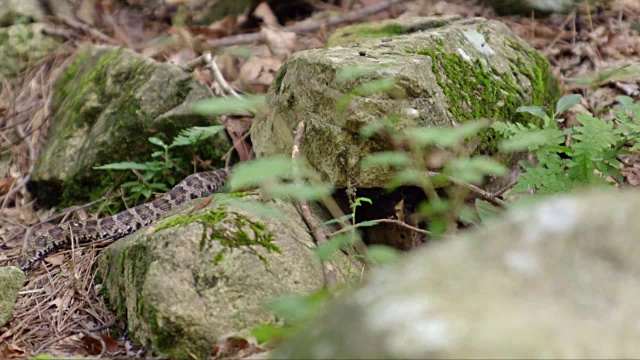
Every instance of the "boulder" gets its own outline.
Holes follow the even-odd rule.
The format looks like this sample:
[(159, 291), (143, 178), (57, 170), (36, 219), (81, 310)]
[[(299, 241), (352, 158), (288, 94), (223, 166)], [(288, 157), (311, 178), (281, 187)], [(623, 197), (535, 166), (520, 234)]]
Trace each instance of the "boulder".
[[(173, 358), (209, 357), (218, 337), (228, 334), (245, 334), (254, 326), (277, 322), (276, 318), (265, 309), (264, 305), (275, 298), (292, 293), (310, 293), (323, 287), (323, 270), (313, 250), (315, 246), (307, 228), (292, 204), (272, 200), (268, 204), (279, 210), (283, 216), (272, 218), (259, 217), (230, 204), (220, 205), (236, 195), (217, 194), (209, 207), (186, 216), (197, 204), (197, 200), (180, 207), (176, 216), (161, 221), (146, 230), (141, 230), (112, 244), (102, 252), (98, 269), (110, 304), (127, 319), (128, 332), (139, 343), (150, 346), (154, 352)], [(362, 270), (361, 265), (339, 252), (331, 260), (339, 283), (356, 283)], [(257, 196), (244, 196), (244, 201), (261, 202)], [(252, 241), (262, 241), (261, 245), (248, 245)]]
[[(144, 162), (152, 160), (151, 153), (162, 149), (149, 142), (148, 137), (158, 137), (168, 144), (183, 129), (195, 126), (207, 126), (216, 124), (216, 118), (194, 113), (191, 108), (195, 101), (212, 97), (211, 90), (174, 65), (155, 62), (124, 48), (93, 47), (77, 53), (53, 88), (52, 111), (48, 136), (37, 163), (33, 177), (35, 193), (44, 206), (57, 204), (62, 200), (70, 202), (85, 201), (99, 197), (117, 183), (116, 174), (110, 174), (103, 170), (94, 170), (95, 166), (127, 161)], [(226, 137), (222, 134), (218, 137), (202, 142), (194, 151), (207, 159), (220, 159), (227, 147)], [(182, 155), (190, 159), (192, 148), (185, 150), (174, 148), (171, 153), (175, 156)], [(132, 173), (128, 173), (129, 180), (136, 180)]]
[[(449, 22), (422, 31), (385, 38), (358, 42), (352, 45), (302, 51), (294, 54), (281, 67), (268, 93), (268, 113), (256, 118), (251, 130), (251, 138), (257, 156), (290, 154), (296, 127), (301, 120), (306, 120), (306, 135), (302, 142), (302, 151), (311, 164), (336, 188), (354, 187), (365, 188), (384, 187), (393, 175), (392, 169), (385, 167), (360, 167), (360, 161), (369, 154), (394, 148), (391, 140), (378, 137), (363, 139), (359, 134), (360, 129), (387, 116), (393, 117), (392, 125), (398, 132), (429, 126), (449, 127), (478, 118), (526, 122), (532, 118), (515, 111), (521, 105), (549, 105), (558, 98), (557, 82), (546, 59), (510, 31), (504, 24), (479, 18)], [(395, 87), (387, 93), (356, 95), (351, 93), (363, 84), (389, 77), (395, 81)], [(477, 145), (471, 153), (496, 154), (496, 142), (490, 131), (480, 134), (481, 142), (468, 142)], [(336, 103), (350, 93), (353, 98), (343, 111), (336, 111)], [(345, 81), (338, 80), (341, 72), (357, 69), (358, 75)], [(497, 179), (488, 186), (488, 190), (499, 189), (511, 179)], [(505, 156), (501, 161), (510, 166), (515, 165), (520, 156)], [(407, 24), (420, 23), (414, 18), (408, 18)]]
[(640, 356), (640, 316), (638, 302), (640, 295), (640, 228), (636, 210), (640, 205), (640, 194), (632, 191), (618, 192), (596, 192), (554, 198), (529, 207), (512, 209), (504, 217), (477, 229), (414, 252), (391, 265), (373, 270), (361, 288), (328, 305), (325, 313), (273, 352), (273, 359), (324, 359), (328, 358), (373, 359), (549, 358), (636, 358)]

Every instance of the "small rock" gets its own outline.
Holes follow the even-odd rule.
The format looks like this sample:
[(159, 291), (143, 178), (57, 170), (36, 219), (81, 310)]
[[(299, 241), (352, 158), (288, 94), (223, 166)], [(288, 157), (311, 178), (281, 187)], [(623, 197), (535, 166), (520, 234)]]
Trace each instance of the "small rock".
[(34, 63), (47, 55), (57, 48), (61, 43), (59, 38), (43, 35), (42, 31), (46, 25), (40, 23), (14, 25), (3, 28), (0, 28), (0, 59), (2, 59), (2, 66), (0, 66), (0, 78), (5, 77), (10, 78), (14, 77), (28, 65)]
[(18, 268), (10, 266), (11, 267), (0, 267), (0, 327), (4, 326), (13, 316), (14, 308), (18, 293), (22, 286), (25, 279), (25, 274)]

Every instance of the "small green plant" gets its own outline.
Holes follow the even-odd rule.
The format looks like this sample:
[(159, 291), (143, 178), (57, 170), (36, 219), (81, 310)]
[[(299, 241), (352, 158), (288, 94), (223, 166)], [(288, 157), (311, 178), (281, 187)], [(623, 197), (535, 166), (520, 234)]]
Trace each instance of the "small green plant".
[[(495, 123), (491, 127), (508, 139), (501, 143), (501, 150), (507, 152), (528, 151), (535, 155), (537, 162), (522, 161), (521, 165), (525, 170), (512, 190), (518, 192), (530, 190), (539, 195), (552, 194), (571, 191), (577, 187), (610, 184), (612, 179), (619, 183), (623, 181), (621, 171), (623, 164), (618, 160), (618, 156), (640, 148), (637, 140), (640, 136), (639, 111), (640, 106), (633, 104), (631, 98), (625, 97), (617, 98), (622, 106), (616, 109), (616, 121), (606, 121), (584, 113), (578, 115), (577, 120), (581, 125), (561, 130), (558, 125), (562, 120), (557, 117), (568, 108), (580, 102), (580, 95), (568, 95), (559, 100), (555, 110), (550, 117), (543, 108), (531, 106), (518, 108), (518, 112), (527, 112), (542, 119), (542, 126), (501, 123)], [(628, 150), (629, 143), (634, 143)]]
[[(487, 175), (504, 176), (508, 170), (500, 163), (486, 156), (473, 154), (468, 142), (475, 138), (488, 127), (488, 121), (473, 121), (451, 128), (426, 127), (403, 132), (395, 131), (387, 120), (361, 128), (361, 136), (370, 137), (381, 132), (389, 134), (398, 146), (397, 150), (376, 153), (364, 158), (361, 167), (381, 166), (394, 169), (394, 174), (386, 187), (390, 191), (402, 186), (416, 186), (422, 189), (427, 199), (418, 209), (425, 219), (429, 219), (428, 226), (432, 240), (456, 228), (456, 222), (462, 218), (471, 219), (475, 217), (471, 208), (465, 204), (465, 199), (469, 192), (468, 188), (459, 184), (481, 184)], [(444, 152), (449, 154), (441, 164), (438, 172), (429, 170), (426, 162), (433, 152)], [(447, 196), (442, 196), (438, 189), (445, 189)]]
[(225, 128), (221, 125), (216, 126), (200, 127), (194, 127), (182, 130), (179, 135), (175, 137), (170, 145), (165, 144), (160, 138), (154, 137), (147, 138), (149, 142), (161, 148), (161, 150), (156, 151), (151, 154), (152, 159), (161, 157), (161, 160), (155, 160), (143, 163), (133, 162), (127, 162), (113, 163), (93, 168), (103, 170), (132, 170), (138, 177), (139, 181), (132, 181), (121, 184), (122, 188), (127, 190), (129, 195), (124, 199), (128, 201), (136, 202), (150, 198), (154, 191), (165, 192), (170, 190), (169, 186), (173, 186), (176, 182), (174, 175), (176, 169), (186, 173), (178, 167), (175, 160), (171, 157), (170, 150), (177, 147), (192, 146), (203, 140), (215, 135)]

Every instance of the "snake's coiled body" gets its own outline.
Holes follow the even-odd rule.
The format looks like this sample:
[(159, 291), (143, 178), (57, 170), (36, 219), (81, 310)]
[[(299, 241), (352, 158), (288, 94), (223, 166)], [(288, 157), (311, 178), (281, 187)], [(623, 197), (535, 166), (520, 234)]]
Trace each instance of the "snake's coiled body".
[(213, 171), (197, 173), (189, 176), (175, 186), (172, 190), (161, 197), (151, 202), (137, 206), (107, 218), (84, 221), (73, 221), (62, 223), (43, 232), (29, 240), (25, 250), (18, 260), (18, 264), (23, 271), (27, 270), (40, 260), (49, 254), (59, 249), (70, 246), (72, 241), (77, 244), (84, 244), (99, 240), (118, 239), (152, 223), (177, 206), (189, 200), (202, 197), (216, 192), (224, 186), (231, 168), (225, 168)]

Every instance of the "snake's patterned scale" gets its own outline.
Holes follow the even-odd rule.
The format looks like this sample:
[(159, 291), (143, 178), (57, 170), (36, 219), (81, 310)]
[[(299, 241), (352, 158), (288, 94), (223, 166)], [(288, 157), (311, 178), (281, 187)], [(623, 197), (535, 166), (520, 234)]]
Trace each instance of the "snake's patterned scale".
[(23, 271), (30, 269), (33, 265), (46, 256), (62, 248), (70, 246), (72, 239), (79, 244), (84, 244), (99, 240), (119, 239), (159, 219), (169, 211), (189, 200), (202, 197), (216, 192), (224, 186), (231, 168), (225, 168), (212, 171), (197, 173), (189, 176), (175, 186), (172, 190), (161, 197), (148, 203), (137, 206), (112, 216), (101, 219), (84, 221), (73, 221), (62, 223), (47, 230), (32, 238), (28, 243), (25, 252), (18, 258), (18, 264)]

